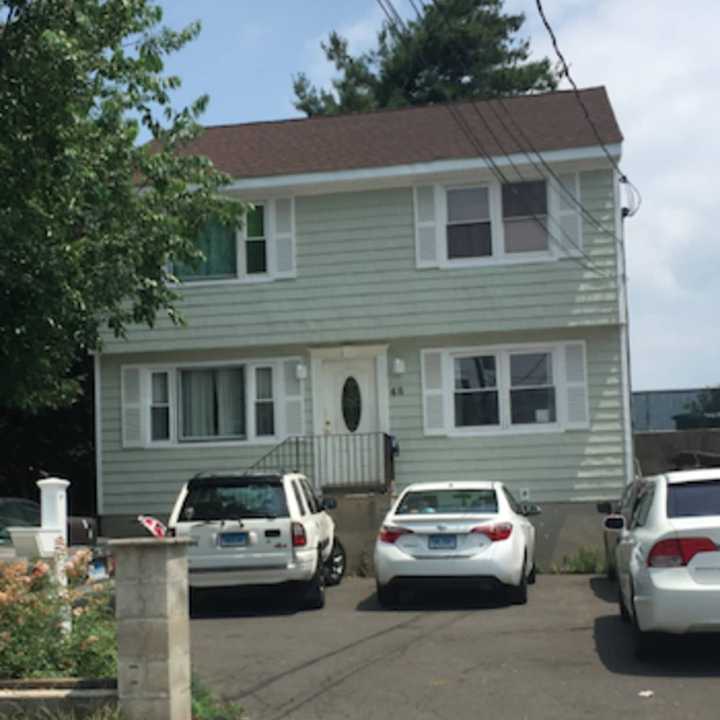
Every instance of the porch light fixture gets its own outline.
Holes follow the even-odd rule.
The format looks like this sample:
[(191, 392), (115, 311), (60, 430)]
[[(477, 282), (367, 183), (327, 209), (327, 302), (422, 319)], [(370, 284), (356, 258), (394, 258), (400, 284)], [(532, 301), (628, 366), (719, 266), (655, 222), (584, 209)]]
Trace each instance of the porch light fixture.
[(400, 358), (395, 358), (392, 364), (392, 368), (393, 374), (397, 375), (401, 375), (405, 373), (406, 369), (405, 361)]
[(298, 363), (295, 368), (296, 380), (305, 380), (307, 377), (307, 369), (306, 365), (302, 363)]

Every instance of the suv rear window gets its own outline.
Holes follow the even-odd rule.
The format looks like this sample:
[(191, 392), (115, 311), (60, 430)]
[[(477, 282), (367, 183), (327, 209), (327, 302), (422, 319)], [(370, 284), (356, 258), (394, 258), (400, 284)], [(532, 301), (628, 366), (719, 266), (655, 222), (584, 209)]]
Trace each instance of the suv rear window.
[(672, 484), (668, 484), (667, 505), (667, 518), (713, 516), (720, 516), (720, 479), (716, 480)]
[(397, 509), (395, 514), (457, 513), (498, 513), (498, 503), (495, 490), (488, 489), (480, 490), (451, 490), (413, 491), (406, 494)]
[(229, 481), (226, 485), (214, 480), (210, 485), (191, 485), (179, 516), (180, 521), (198, 521), (272, 517), (288, 517), (288, 511), (284, 489), (280, 481)]

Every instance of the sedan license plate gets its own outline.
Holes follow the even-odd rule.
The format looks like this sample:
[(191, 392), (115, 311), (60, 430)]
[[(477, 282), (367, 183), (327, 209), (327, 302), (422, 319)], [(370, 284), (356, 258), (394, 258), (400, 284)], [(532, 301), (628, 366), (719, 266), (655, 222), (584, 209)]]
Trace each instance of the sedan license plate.
[(454, 550), (457, 546), (457, 539), (456, 535), (430, 535), (428, 541), (428, 548), (434, 550)]
[(218, 544), (222, 547), (242, 547), (247, 545), (248, 534), (245, 532), (233, 532), (229, 533), (223, 533), (218, 536)]

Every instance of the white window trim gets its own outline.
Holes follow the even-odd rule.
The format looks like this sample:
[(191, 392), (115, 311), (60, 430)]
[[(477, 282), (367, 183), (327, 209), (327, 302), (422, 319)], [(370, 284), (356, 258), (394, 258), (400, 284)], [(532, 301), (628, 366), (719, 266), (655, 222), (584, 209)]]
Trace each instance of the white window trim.
[[(136, 369), (140, 371), (141, 410), (143, 414), (144, 438), (138, 449), (162, 449), (239, 447), (273, 445), (280, 443), (285, 439), (285, 396), (281, 379), (285, 362), (303, 363), (303, 359), (297, 355), (271, 358), (239, 358), (235, 360), (190, 362), (173, 364), (130, 364), (121, 366), (121, 374), (127, 369)], [(178, 438), (181, 407), (179, 393), (179, 370), (237, 367), (245, 367), (245, 389), (246, 437), (242, 439), (216, 440), (190, 440), (182, 441)], [(255, 436), (255, 369), (259, 367), (271, 367), (273, 371), (273, 394), (275, 434), (271, 436)], [(169, 377), (170, 417), (170, 438), (166, 440), (151, 440), (151, 407), (150, 382), (151, 374), (156, 372), (167, 372)], [(299, 380), (300, 390), (299, 395), (303, 403), (301, 418), (303, 425), (301, 434), (305, 433), (305, 380)]]
[[(443, 389), (445, 432), (423, 430), (425, 436), (441, 434), (450, 437), (506, 436), (587, 431), (591, 426), (580, 428), (569, 426), (567, 416), (567, 389), (564, 350), (567, 344), (583, 344), (584, 356), (587, 363), (587, 344), (582, 339), (541, 343), (443, 348), (426, 348), (421, 351), (421, 355), (428, 353), (442, 353), (443, 359), (442, 365), (444, 378)], [(552, 358), (553, 383), (555, 388), (556, 421), (552, 423), (511, 424), (510, 419), (510, 354), (549, 353)], [(456, 427), (454, 420), (454, 358), (495, 355), (499, 404), (499, 424), (490, 426)], [(426, 391), (424, 376), (422, 382), (423, 395)], [(421, 368), (425, 364), (421, 356)], [(588, 388), (586, 383), (585, 390), (587, 396)]]
[[(519, 264), (552, 262), (573, 256), (572, 247), (563, 251), (567, 243), (563, 236), (555, 242), (548, 231), (548, 249), (543, 251), (520, 252), (510, 253), (506, 252), (502, 200), (502, 183), (495, 181), (483, 182), (447, 183), (436, 185), (436, 206), (437, 266), (446, 269)], [(470, 188), (487, 188), (489, 193), (492, 256), (470, 258), (452, 259), (448, 257), (447, 240), (447, 191)], [(541, 180), (546, 183), (547, 211), (544, 222), (550, 232), (552, 228), (551, 216), (554, 210), (551, 185), (555, 181), (549, 176), (527, 178), (527, 182)], [(572, 172), (574, 179), (574, 191), (579, 197), (580, 187), (580, 172)], [(430, 267), (430, 263), (422, 263), (419, 267)], [(414, 217), (417, 223), (417, 207)], [(583, 223), (579, 216), (580, 229)], [(418, 196), (414, 195), (415, 203)]]
[(293, 264), (293, 272), (278, 272), (275, 245), (277, 237), (276, 222), (276, 198), (258, 198), (246, 201), (253, 205), (262, 205), (264, 209), (264, 223), (267, 273), (246, 273), (247, 261), (246, 249), (247, 233), (247, 223), (243, 221), (242, 227), (236, 230), (236, 277), (229, 277), (225, 276), (214, 279), (188, 279), (169, 285), (173, 288), (216, 287), (226, 285), (253, 284), (259, 284), (288, 279), (293, 279), (297, 277), (295, 202), (295, 201), (295, 196), (286, 196), (290, 204), (291, 241)]

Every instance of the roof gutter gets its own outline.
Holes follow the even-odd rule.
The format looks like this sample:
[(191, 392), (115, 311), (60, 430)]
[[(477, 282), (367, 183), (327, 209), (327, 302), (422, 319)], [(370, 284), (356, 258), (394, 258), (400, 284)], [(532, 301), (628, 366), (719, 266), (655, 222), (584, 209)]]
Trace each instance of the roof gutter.
[[(224, 188), (225, 191), (245, 192), (250, 191), (270, 191), (291, 188), (308, 188), (346, 184), (351, 185), (366, 182), (389, 181), (414, 181), (448, 173), (456, 173), (489, 170), (492, 166), (486, 159), (479, 157), (466, 158), (407, 164), (325, 172), (315, 172), (236, 179)], [(589, 146), (549, 151), (538, 153), (548, 163), (556, 163), (603, 160), (606, 156), (601, 146)], [(494, 164), (501, 168), (507, 167), (529, 165), (528, 157), (524, 152), (492, 157)], [(621, 144), (617, 143), (606, 147), (614, 158), (619, 160), (621, 153)], [(538, 158), (537, 153), (528, 153), (531, 157)]]

